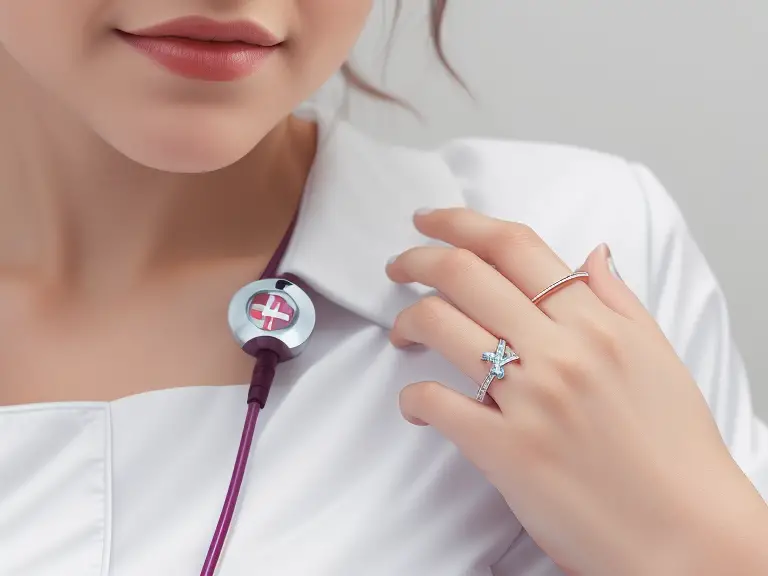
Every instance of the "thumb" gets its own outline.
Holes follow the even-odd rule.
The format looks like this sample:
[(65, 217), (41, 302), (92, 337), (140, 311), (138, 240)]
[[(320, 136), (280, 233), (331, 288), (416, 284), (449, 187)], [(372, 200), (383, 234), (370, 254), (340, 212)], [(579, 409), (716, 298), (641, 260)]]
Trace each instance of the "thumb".
[(405, 419), (414, 424), (432, 426), (460, 449), (469, 460), (482, 469), (489, 464), (482, 461), (481, 454), (487, 451), (483, 448), (490, 446), (499, 436), (499, 432), (503, 424), (503, 417), (498, 409), (481, 403), (436, 382), (420, 382), (405, 387), (400, 394), (400, 409)]
[(591, 252), (585, 263), (580, 269), (589, 273), (589, 285), (592, 290), (604, 304), (622, 316), (632, 320), (653, 322), (652, 318), (643, 305), (619, 275), (613, 260), (610, 249), (606, 244), (602, 244)]

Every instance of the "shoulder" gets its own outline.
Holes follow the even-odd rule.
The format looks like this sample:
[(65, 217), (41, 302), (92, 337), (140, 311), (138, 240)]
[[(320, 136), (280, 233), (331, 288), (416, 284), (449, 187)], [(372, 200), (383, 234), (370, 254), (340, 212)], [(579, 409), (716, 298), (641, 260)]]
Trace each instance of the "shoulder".
[[(465, 206), (497, 218), (523, 223), (531, 227), (573, 268), (580, 266), (591, 250), (603, 242), (609, 245), (623, 277), (638, 296), (647, 304), (658, 278), (664, 245), (687, 240), (688, 232), (677, 206), (653, 174), (644, 166), (616, 155), (565, 145), (493, 139), (469, 138), (455, 139), (427, 150), (381, 142), (336, 117), (319, 115), (321, 131), (324, 135), (314, 173), (313, 188), (328, 191), (315, 198), (344, 198), (342, 205), (355, 209), (355, 218), (365, 220), (367, 234), (376, 233), (380, 238), (374, 246), (395, 254), (419, 240), (411, 230), (410, 217), (414, 209), (421, 207)], [(370, 211), (375, 217), (364, 217)]]
[(573, 219), (604, 215), (607, 208), (619, 208), (621, 212), (636, 212), (647, 203), (646, 191), (641, 178), (643, 168), (618, 156), (581, 148), (555, 144), (482, 139), (464, 139), (447, 142), (437, 150), (455, 177), (462, 182), (468, 204), (484, 209), (488, 203), (508, 212), (539, 218), (556, 219), (560, 215)]

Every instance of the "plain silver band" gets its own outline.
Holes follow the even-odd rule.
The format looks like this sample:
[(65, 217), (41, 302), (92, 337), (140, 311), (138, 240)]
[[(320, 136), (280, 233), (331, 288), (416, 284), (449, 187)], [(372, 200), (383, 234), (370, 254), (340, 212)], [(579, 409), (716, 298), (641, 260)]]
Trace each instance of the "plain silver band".
[(580, 280), (587, 281), (590, 275), (586, 272), (580, 271), (571, 274), (554, 283), (532, 298), (532, 303), (536, 305), (544, 298), (569, 283), (576, 280)]
[(475, 399), (479, 402), (483, 402), (486, 394), (492, 382), (495, 378), (495, 375), (490, 372), (489, 373), (484, 381), (478, 390), (477, 394)]

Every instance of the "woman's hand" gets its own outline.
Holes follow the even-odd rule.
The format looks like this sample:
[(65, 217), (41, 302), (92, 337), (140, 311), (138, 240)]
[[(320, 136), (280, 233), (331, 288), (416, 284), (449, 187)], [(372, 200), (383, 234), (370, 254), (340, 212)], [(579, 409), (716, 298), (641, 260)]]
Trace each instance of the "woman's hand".
[(733, 557), (746, 554), (746, 543), (767, 526), (766, 506), (730, 456), (695, 382), (643, 305), (611, 271), (607, 246), (593, 252), (582, 269), (590, 273), (589, 284), (575, 280), (534, 306), (529, 300), (543, 289), (572, 272), (535, 233), (526, 226), (495, 220), (465, 209), (447, 209), (415, 216), (416, 227), (424, 234), (453, 246), (416, 248), (402, 254), (388, 266), (388, 275), (398, 283), (416, 282), (436, 288), (445, 299), (430, 296), (400, 314), (390, 337), (395, 345), (423, 344), (437, 351), (480, 384), (491, 367), (480, 355), (495, 350), (499, 338), (505, 339), (521, 359), (505, 365), (505, 379), (493, 381), (489, 391), (494, 405), (483, 404), (434, 382), (416, 383), (402, 390), (401, 409), (411, 423), (433, 425), (457, 446), (497, 487), (527, 531), (558, 564), (571, 572), (590, 575), (747, 574), (735, 566)]

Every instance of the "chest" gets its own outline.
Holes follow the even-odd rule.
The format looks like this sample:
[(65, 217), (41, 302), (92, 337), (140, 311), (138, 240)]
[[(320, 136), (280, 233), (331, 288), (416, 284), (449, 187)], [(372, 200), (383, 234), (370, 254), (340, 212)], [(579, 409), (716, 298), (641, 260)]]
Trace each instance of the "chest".
[[(461, 387), (463, 379), (429, 353), (403, 354), (392, 349), (380, 328), (339, 326), (337, 334), (326, 330), (299, 359), (281, 367), (270, 400), (260, 419), (234, 523), (221, 561), (221, 576), (258, 573), (268, 576), (422, 575), (427, 574), (463, 575), (484, 574), (520, 529), (500, 497), (456, 451), (433, 430), (413, 427), (400, 418), (396, 393), (408, 382), (431, 376)], [(18, 471), (13, 482), (0, 487), (0, 532), (12, 555), (0, 554), (0, 573), (39, 575), (70, 573), (118, 576), (196, 573), (205, 554), (225, 495), (245, 413), (245, 386), (159, 391), (107, 404), (50, 406), (50, 410), (0, 412), (0, 433), (18, 438), (15, 449), (1, 455), (2, 467)]]

